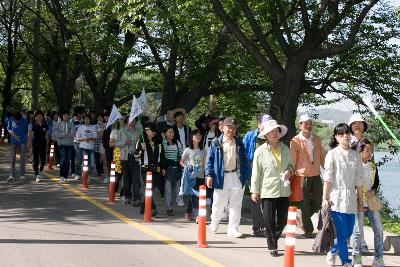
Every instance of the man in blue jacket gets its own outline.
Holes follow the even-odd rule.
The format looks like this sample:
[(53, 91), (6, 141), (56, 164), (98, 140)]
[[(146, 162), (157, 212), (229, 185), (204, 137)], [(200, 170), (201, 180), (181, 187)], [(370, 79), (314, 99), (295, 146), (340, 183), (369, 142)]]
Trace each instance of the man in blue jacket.
[(248, 179), (250, 172), (248, 162), (243, 144), (240, 139), (235, 137), (237, 126), (237, 120), (232, 117), (227, 117), (224, 121), (223, 134), (218, 138), (214, 139), (207, 156), (205, 173), (207, 186), (214, 189), (213, 201), (210, 228), (212, 232), (216, 232), (220, 221), (223, 216), (224, 208), (228, 205), (229, 213), (229, 219), (227, 231), (227, 236), (239, 238), (243, 235), (237, 230), (240, 223), (241, 215), (242, 202), (244, 191), (244, 187)]
[(16, 156), (17, 146), (19, 146), (20, 152), (20, 180), (26, 180), (25, 175), (25, 167), (26, 149), (28, 126), (28, 122), (26, 118), (23, 118), (21, 113), (17, 112), (14, 117), (9, 119), (7, 129), (10, 135), (11, 151), (11, 158), (10, 175), (8, 179), (9, 182), (13, 182), (15, 179), (15, 170)]
[[(252, 131), (246, 133), (243, 139), (243, 143), (245, 148), (246, 154), (248, 160), (249, 168), (251, 169), (255, 151), (257, 147), (265, 142), (265, 140), (256, 139), (262, 129), (262, 124), (268, 120), (272, 119), (271, 115), (261, 114), (258, 121), (258, 128)], [(262, 212), (262, 208), (261, 203), (255, 203), (251, 200), (251, 213), (253, 225), (252, 229), (255, 236), (265, 236), (265, 225)]]

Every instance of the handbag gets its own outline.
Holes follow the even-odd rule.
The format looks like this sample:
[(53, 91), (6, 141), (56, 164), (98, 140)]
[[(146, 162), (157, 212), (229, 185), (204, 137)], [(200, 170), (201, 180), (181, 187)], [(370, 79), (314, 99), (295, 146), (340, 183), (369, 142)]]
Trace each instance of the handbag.
[(373, 211), (377, 211), (381, 210), (382, 206), (382, 204), (378, 197), (375, 195), (367, 199), (367, 203), (370, 210)]
[(302, 177), (300, 176), (294, 176), (289, 180), (291, 181), (290, 184), (291, 194), (289, 197), (289, 201), (296, 202), (303, 201), (302, 188)]

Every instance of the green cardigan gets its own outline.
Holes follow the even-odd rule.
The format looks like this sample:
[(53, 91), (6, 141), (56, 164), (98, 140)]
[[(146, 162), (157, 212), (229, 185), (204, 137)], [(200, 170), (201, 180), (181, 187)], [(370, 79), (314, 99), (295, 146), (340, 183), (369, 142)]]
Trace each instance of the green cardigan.
[[(284, 183), (281, 179), (281, 174), (278, 167), (277, 162), (271, 151), (269, 144), (265, 143), (258, 147), (255, 151), (252, 169), (251, 184), (251, 193), (256, 193), (260, 195), (260, 198), (268, 198), (289, 197), (291, 192), (289, 186), (284, 187)], [(279, 144), (279, 148), (281, 152), (281, 156), (282, 172), (289, 170), (293, 173), (293, 169), (291, 161), (291, 156), (289, 148), (284, 144), (280, 142)]]

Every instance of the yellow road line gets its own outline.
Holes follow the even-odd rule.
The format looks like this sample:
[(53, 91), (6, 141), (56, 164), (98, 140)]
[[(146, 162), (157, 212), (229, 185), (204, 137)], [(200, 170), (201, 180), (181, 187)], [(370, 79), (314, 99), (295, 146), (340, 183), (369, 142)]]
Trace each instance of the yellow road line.
[[(115, 217), (136, 229), (150, 236), (179, 251), (208, 266), (224, 267), (224, 265), (195, 251), (160, 233), (147, 227), (132, 219), (114, 210), (81, 191), (68, 184), (62, 184), (62, 186), (71, 192), (77, 195), (99, 208)], [(45, 173), (45, 175), (53, 181), (58, 183), (59, 178), (55, 176)]]

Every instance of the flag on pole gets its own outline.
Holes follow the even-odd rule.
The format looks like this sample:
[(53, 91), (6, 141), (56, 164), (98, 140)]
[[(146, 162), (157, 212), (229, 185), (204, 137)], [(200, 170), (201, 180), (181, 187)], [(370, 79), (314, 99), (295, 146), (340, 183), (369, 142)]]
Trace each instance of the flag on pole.
[(143, 89), (139, 98), (138, 97), (138, 102), (142, 111), (144, 110), (147, 103), (146, 92), (145, 94), (145, 90), (143, 87)]
[(117, 121), (118, 119), (122, 118), (122, 116), (118, 109), (115, 105), (116, 104), (113, 104), (111, 113), (108, 121), (106, 125), (106, 129), (107, 128)]
[(381, 123), (387, 131), (392, 137), (396, 142), (396, 143), (400, 148), (400, 141), (397, 137), (385, 122), (375, 109), (371, 99), (367, 96), (362, 98), (363, 101), (367, 106), (370, 110)]
[(138, 116), (142, 113), (142, 111), (141, 107), (138, 102), (135, 96), (133, 94), (132, 104), (129, 119), (129, 124)]

